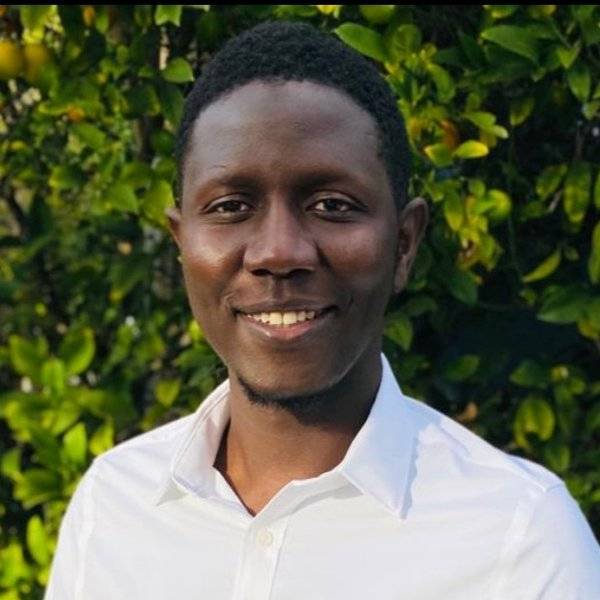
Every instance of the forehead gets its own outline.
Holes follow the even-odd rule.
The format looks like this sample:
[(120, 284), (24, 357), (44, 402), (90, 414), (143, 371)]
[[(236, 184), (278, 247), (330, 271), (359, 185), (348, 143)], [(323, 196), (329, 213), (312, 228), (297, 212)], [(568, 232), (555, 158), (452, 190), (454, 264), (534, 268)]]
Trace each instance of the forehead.
[(266, 82), (253, 81), (230, 92), (204, 109), (196, 120), (191, 133), (184, 173), (184, 182), (191, 177), (196, 178), (207, 169), (246, 165), (256, 163), (286, 166), (288, 170), (314, 161), (329, 162), (338, 168), (368, 172), (386, 179), (386, 174), (379, 156), (379, 130), (372, 116), (344, 93), (332, 87), (307, 81)]

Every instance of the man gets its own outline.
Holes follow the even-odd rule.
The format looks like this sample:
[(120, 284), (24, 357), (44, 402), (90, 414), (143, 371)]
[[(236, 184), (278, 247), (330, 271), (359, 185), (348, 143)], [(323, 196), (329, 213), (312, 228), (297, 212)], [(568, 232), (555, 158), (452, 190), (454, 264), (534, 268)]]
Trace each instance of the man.
[(260, 600), (353, 599), (600, 599), (600, 550), (585, 519), (560, 479), (539, 465), (502, 453), (444, 415), (402, 394), (381, 348), (385, 308), (391, 296), (403, 289), (427, 221), (427, 206), (421, 199), (406, 202), (408, 152), (402, 122), (389, 89), (372, 65), (339, 42), (302, 24), (263, 24), (229, 42), (213, 60), (188, 97), (179, 136), (179, 206), (169, 212), (170, 227), (180, 251), (189, 304), (206, 337), (227, 366), (229, 377), (200, 405), (196, 413), (129, 440), (97, 458), (80, 483), (64, 519), (46, 598), (50, 600), (163, 599)]

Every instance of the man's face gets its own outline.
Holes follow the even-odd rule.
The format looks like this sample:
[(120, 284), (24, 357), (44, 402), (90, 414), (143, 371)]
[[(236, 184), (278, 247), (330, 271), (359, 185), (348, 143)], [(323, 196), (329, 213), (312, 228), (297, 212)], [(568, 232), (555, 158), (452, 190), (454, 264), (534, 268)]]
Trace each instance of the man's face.
[[(170, 227), (180, 249), (183, 272), (191, 309), (206, 337), (230, 371), (259, 392), (284, 398), (314, 393), (332, 386), (353, 370), (355, 374), (378, 368), (385, 309), (391, 293), (404, 282), (420, 233), (402, 226), (402, 219), (397, 214), (384, 164), (378, 156), (379, 143), (374, 119), (335, 88), (308, 82), (267, 83), (255, 81), (240, 87), (207, 107), (195, 121), (184, 171), (181, 209), (169, 211)], [(409, 259), (397, 261), (398, 247), (407, 239)]]

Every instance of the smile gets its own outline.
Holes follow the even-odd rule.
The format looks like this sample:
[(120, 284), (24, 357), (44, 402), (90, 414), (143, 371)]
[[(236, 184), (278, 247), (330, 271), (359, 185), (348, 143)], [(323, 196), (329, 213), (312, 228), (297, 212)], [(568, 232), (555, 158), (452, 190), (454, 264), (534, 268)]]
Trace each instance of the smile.
[(277, 311), (254, 313), (241, 313), (258, 322), (275, 326), (285, 327), (299, 323), (312, 320), (321, 316), (327, 309), (323, 309), (318, 311), (312, 310), (286, 311)]
[(313, 332), (320, 330), (330, 318), (334, 312), (334, 306), (319, 310), (297, 310), (275, 311), (255, 313), (247, 313), (239, 312), (238, 316), (257, 334), (261, 337), (272, 342), (277, 341), (288, 342), (306, 338)]

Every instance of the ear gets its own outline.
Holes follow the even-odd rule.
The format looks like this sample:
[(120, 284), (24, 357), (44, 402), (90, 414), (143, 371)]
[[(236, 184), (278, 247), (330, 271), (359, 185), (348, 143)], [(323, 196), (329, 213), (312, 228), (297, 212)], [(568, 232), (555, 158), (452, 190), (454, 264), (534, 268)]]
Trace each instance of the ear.
[(422, 198), (415, 198), (406, 205), (400, 214), (398, 220), (398, 249), (396, 259), (396, 266), (394, 280), (394, 294), (399, 293), (405, 286), (420, 243), (426, 229), (429, 218), (429, 212), (427, 202)]
[(180, 237), (181, 223), (181, 210), (177, 207), (169, 207), (165, 212), (168, 220), (168, 224), (171, 235), (178, 247), (181, 249)]

